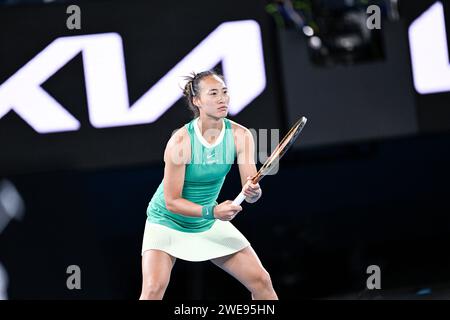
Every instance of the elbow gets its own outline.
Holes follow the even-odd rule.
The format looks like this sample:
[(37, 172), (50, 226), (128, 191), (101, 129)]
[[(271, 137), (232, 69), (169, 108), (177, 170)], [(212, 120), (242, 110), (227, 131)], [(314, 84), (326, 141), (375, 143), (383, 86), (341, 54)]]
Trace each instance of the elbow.
[(177, 199), (165, 199), (166, 205), (166, 209), (172, 212), (176, 212), (176, 207), (175, 202), (176, 202), (175, 200)]
[(181, 194), (180, 194), (177, 192), (174, 193), (165, 191), (164, 194), (164, 198), (166, 209), (172, 212), (176, 212), (178, 211), (179, 201), (177, 200), (181, 199)]

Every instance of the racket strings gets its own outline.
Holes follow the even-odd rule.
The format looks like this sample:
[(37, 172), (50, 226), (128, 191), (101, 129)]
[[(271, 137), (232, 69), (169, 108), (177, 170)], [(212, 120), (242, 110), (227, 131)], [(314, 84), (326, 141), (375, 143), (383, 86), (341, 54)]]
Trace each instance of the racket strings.
[(252, 182), (255, 183), (259, 182), (263, 176), (268, 174), (273, 167), (274, 164), (277, 163), (293, 143), (303, 127), (305, 123), (303, 119), (297, 121), (294, 125), (283, 138), (269, 157), (254, 177), (253, 176)]

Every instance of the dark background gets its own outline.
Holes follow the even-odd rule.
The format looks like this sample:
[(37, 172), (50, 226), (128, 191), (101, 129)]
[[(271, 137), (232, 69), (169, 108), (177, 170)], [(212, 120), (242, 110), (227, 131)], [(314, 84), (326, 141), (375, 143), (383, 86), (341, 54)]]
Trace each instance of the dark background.
[[(184, 2), (176, 6), (164, 1), (152, 3), (145, 1), (122, 2), (116, 1), (81, 2), (82, 29), (71, 31), (66, 28), (66, 4), (52, 4), (45, 6), (17, 6), (3, 8), (0, 12), (0, 20), (6, 27), (0, 31), (3, 50), (0, 62), (0, 82), (5, 81), (22, 66), (41, 51), (57, 37), (85, 34), (116, 32), (122, 37), (130, 102), (131, 105), (169, 71), (222, 22), (252, 19), (258, 21), (262, 30), (266, 67), (267, 86), (265, 91), (232, 120), (244, 123), (250, 128), (280, 128), (282, 119), (279, 110), (279, 87), (274, 69), (274, 32), (269, 26), (270, 22), (262, 5), (257, 5), (258, 1), (239, 3), (200, 1), (194, 6)], [(10, 112), (0, 120), (0, 144), (3, 150), (7, 150), (0, 159), (0, 173), (20, 173), (46, 170), (115, 167), (140, 164), (160, 163), (166, 142), (174, 130), (190, 120), (191, 115), (182, 99), (155, 122), (145, 125), (97, 129), (89, 123), (81, 52), (43, 84), (43, 88), (81, 122), (81, 128), (77, 131), (45, 134), (38, 134), (14, 112)], [(240, 10), (233, 10), (237, 5)], [(203, 8), (200, 12), (197, 7)]]
[[(278, 174), (263, 180), (264, 197), (254, 205), (244, 204), (244, 211), (233, 222), (249, 240), (272, 277), (275, 288), (282, 299), (322, 298), (349, 296), (355, 298), (421, 298), (416, 293), (423, 288), (432, 288), (430, 298), (449, 283), (450, 206), (448, 202), (450, 149), (449, 93), (421, 96), (415, 92), (412, 80), (407, 33), (408, 24), (433, 1), (424, 1), (411, 5), (401, 1), (401, 20), (383, 22), (381, 33), (383, 57), (351, 65), (317, 66), (309, 59), (305, 38), (293, 29), (277, 27), (262, 1), (199, 1), (179, 3), (132, 1), (79, 2), (82, 9), (82, 30), (74, 32), (65, 29), (65, 4), (4, 6), (0, 9), (1, 32), (0, 84), (56, 37), (101, 32), (119, 32), (123, 38), (129, 93), (132, 103), (221, 22), (242, 19), (256, 19), (263, 33), (267, 78), (267, 89), (242, 112), (232, 119), (250, 128), (279, 128), (283, 132), (301, 115), (308, 116), (308, 122), (295, 148), (284, 157)], [(44, 88), (81, 120), (82, 126), (78, 132), (38, 135), (13, 112), (0, 119), (0, 177), (12, 181), (25, 201), (26, 210), (22, 221), (12, 220), (0, 235), (0, 260), (9, 275), (9, 298), (16, 299), (138, 299), (141, 284), (140, 254), (147, 204), (163, 177), (162, 153), (170, 133), (191, 118), (181, 100), (153, 124), (97, 130), (90, 126), (87, 116), (82, 60), (80, 54), (46, 83)], [(235, 280), (208, 262), (190, 263), (177, 260), (166, 295), (166, 299), (250, 299), (249, 293)], [(233, 199), (240, 189), (237, 167), (229, 173), (218, 201)], [(367, 267), (373, 264), (380, 265), (382, 290), (371, 292), (366, 291)], [(66, 267), (79, 264), (82, 272), (82, 290), (66, 289)]]

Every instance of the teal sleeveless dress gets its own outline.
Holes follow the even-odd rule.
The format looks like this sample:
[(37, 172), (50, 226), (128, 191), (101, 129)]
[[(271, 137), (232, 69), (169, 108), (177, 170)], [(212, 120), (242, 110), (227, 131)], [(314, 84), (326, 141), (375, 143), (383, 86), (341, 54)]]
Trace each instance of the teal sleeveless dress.
[[(165, 205), (163, 181), (162, 181), (149, 203), (147, 210), (147, 220), (144, 235), (142, 253), (147, 250), (154, 249), (162, 250), (176, 257), (190, 261), (202, 261), (230, 254), (245, 248), (249, 243), (245, 237), (229, 222), (225, 222), (217, 219), (207, 220), (200, 217), (192, 217), (169, 211)], [(185, 125), (190, 138), (191, 150), (191, 160), (185, 169), (185, 178), (182, 193), (182, 197), (192, 202), (202, 205), (218, 204), (217, 199), (227, 174), (230, 170), (236, 155), (231, 122), (224, 117), (222, 129), (214, 144), (209, 144), (203, 137), (198, 126), (198, 117)]]

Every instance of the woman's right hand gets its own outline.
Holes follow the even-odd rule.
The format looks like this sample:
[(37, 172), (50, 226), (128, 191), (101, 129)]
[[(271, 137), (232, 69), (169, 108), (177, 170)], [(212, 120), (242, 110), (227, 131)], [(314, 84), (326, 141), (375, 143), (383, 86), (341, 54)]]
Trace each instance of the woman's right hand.
[(225, 221), (230, 221), (234, 218), (236, 214), (242, 211), (242, 207), (239, 205), (233, 205), (232, 201), (231, 200), (227, 200), (215, 206), (214, 211), (214, 217), (220, 220)]

